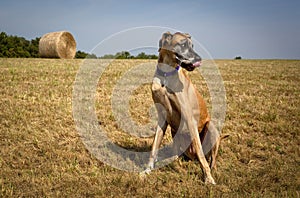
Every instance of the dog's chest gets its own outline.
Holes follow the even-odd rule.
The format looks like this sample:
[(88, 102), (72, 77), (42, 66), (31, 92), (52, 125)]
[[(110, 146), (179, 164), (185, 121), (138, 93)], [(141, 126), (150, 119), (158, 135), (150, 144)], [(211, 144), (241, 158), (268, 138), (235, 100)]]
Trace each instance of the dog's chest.
[(175, 92), (170, 88), (167, 86), (165, 86), (160, 83), (153, 83), (152, 88), (152, 95), (155, 105), (160, 107), (157, 108), (159, 114), (164, 115), (165, 118), (170, 125), (174, 124), (178, 125), (176, 123), (180, 122), (181, 113), (180, 115), (181, 107), (180, 103), (178, 100), (177, 92)]
[(188, 83), (189, 81), (184, 78), (185, 77), (180, 75), (175, 78), (166, 78), (166, 84), (163, 84), (164, 80), (163, 76), (154, 77), (152, 87), (152, 94), (154, 103), (159, 104), (160, 108), (157, 109), (159, 114), (161, 114), (171, 126), (173, 128), (178, 128), (181, 124), (182, 131), (187, 131), (187, 128), (185, 122), (181, 122), (184, 120), (182, 113), (184, 111), (188, 111), (191, 115), (195, 122), (197, 123), (199, 119), (199, 115), (198, 102), (192, 102), (198, 99), (197, 98), (196, 92), (192, 86)]
[(174, 79), (173, 81), (172, 77), (166, 76), (155, 76), (153, 80), (153, 83), (155, 83), (161, 87), (165, 87), (164, 88), (168, 87), (172, 87), (173, 83), (174, 85)]
[(177, 93), (171, 92), (169, 92), (167, 87), (161, 87), (161, 88), (155, 91), (153, 91), (153, 98), (157, 108), (158, 114), (160, 114), (161, 115), (163, 119), (165, 119), (172, 129), (179, 129), (180, 127), (180, 133), (188, 133), (188, 128), (186, 123), (183, 119), (182, 110), (183, 106), (179, 104), (181, 103), (178, 99)]

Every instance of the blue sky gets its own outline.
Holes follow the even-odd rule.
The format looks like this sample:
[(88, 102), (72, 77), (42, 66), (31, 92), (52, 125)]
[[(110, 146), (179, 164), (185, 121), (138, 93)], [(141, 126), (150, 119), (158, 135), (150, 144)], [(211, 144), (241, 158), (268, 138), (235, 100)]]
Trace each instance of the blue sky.
[[(46, 33), (54, 31), (67, 30), (73, 34), (77, 42), (77, 49), (90, 52), (98, 43), (116, 33), (131, 28), (145, 26), (158, 26), (167, 27), (185, 32), (189, 32), (193, 38), (200, 42), (213, 58), (226, 58), (231, 59), (238, 55), (244, 58), (262, 59), (267, 58), (300, 59), (300, 0), (226, 0), (222, 1), (212, 0), (188, 0), (182, 1), (172, 0), (133, 0), (123, 1), (109, 0), (105, 1), (85, 0), (62, 1), (54, 0), (50, 1), (32, 0), (9, 0), (5, 1), (0, 0), (0, 30), (12, 35), (22, 36), (28, 39), (39, 37)], [(143, 32), (125, 40), (135, 39), (156, 46), (158, 42), (160, 33), (150, 40), (149, 28)], [(120, 49), (109, 43), (100, 53), (112, 53)]]

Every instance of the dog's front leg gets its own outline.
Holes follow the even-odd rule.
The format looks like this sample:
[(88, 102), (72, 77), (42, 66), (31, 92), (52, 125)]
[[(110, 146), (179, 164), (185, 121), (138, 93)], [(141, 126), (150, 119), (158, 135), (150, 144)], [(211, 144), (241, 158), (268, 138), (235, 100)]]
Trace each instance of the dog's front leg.
[(158, 123), (157, 129), (155, 135), (154, 142), (153, 140), (152, 150), (150, 156), (149, 162), (148, 165), (148, 169), (150, 169), (150, 170), (154, 168), (154, 164), (157, 158), (158, 150), (164, 135), (167, 127), (167, 122), (160, 122), (162, 123)]
[(215, 182), (211, 174), (211, 170), (207, 161), (204, 154), (201, 143), (197, 127), (197, 123), (192, 114), (191, 115), (192, 110), (189, 105), (186, 105), (185, 108), (182, 108), (182, 112), (184, 117), (189, 131), (191, 135), (192, 141), (192, 145), (194, 148), (196, 152), (197, 157), (200, 163), (201, 168), (203, 171), (204, 175), (204, 179), (205, 183), (211, 184), (215, 184)]
[(203, 171), (204, 175), (204, 179), (205, 183), (212, 184), (216, 184), (211, 174), (211, 170), (203, 152), (203, 151), (199, 135), (196, 123), (192, 118), (192, 117), (189, 118), (189, 121), (187, 121), (189, 131), (190, 131), (192, 139), (192, 144), (196, 151), (197, 157), (200, 163), (201, 168)]
[(147, 168), (142, 173), (141, 171), (141, 175), (149, 174), (154, 167), (155, 162), (157, 158), (158, 150), (164, 135), (167, 128), (167, 123), (163, 116), (159, 114), (158, 117), (159, 118), (154, 140), (152, 145), (152, 149), (150, 155), (149, 162)]

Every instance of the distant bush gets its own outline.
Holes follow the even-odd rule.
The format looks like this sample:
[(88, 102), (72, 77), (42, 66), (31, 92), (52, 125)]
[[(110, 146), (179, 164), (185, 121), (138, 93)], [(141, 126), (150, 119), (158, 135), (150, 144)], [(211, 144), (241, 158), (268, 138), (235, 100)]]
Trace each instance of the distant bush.
[(241, 60), (243, 58), (241, 56), (237, 56), (236, 58), (235, 56), (235, 60)]
[(139, 59), (156, 59), (159, 57), (156, 55), (148, 55), (143, 52), (140, 53), (134, 58)]
[(97, 59), (97, 56), (94, 54), (89, 54), (85, 52), (79, 50), (79, 51), (76, 52), (75, 58), (82, 59), (88, 58), (93, 59)]
[(142, 52), (135, 56), (131, 55), (128, 51), (121, 51), (123, 52), (118, 52), (114, 55), (110, 54), (107, 54), (98, 58), (103, 59), (156, 59), (159, 57), (156, 55), (148, 55), (144, 53), (146, 52)]

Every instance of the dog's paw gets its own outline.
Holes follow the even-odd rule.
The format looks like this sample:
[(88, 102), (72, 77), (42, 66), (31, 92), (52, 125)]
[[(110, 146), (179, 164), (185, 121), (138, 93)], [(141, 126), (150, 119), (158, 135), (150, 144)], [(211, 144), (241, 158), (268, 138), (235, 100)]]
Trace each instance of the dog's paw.
[(205, 184), (209, 184), (216, 185), (216, 183), (212, 177), (207, 177), (205, 180)]
[(151, 171), (150, 167), (149, 169), (148, 167), (147, 169), (139, 173), (139, 175), (141, 178), (145, 178), (147, 174), (148, 175), (149, 175)]

